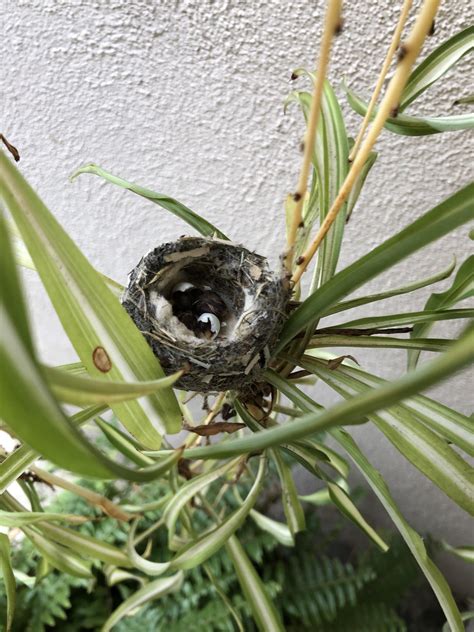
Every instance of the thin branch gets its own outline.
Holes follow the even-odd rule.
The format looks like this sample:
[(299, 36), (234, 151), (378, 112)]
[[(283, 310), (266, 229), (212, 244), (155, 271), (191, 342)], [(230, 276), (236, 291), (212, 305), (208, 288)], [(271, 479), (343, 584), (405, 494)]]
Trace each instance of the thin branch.
[(331, 208), (313, 240), (301, 257), (292, 278), (293, 285), (297, 283), (306, 269), (349, 195), (353, 185), (361, 171), (387, 119), (396, 115), (401, 95), (408, 79), (413, 65), (430, 30), (441, 0), (425, 0), (411, 32), (408, 38), (401, 48), (401, 53), (398, 66), (384, 96), (368, 134), (355, 158), (351, 168)]
[(412, 5), (412, 0), (404, 0), (398, 23), (395, 30), (384, 62), (376, 85), (368, 106), (367, 111), (364, 118), (359, 132), (353, 147), (349, 156), (349, 160), (351, 163), (356, 155), (365, 133), (368, 126), (376, 103), (383, 86), (385, 79), (390, 67), (395, 52), (399, 45), (402, 32)]
[(127, 513), (120, 507), (105, 497), (97, 493), (83, 487), (71, 481), (66, 480), (56, 475), (46, 471), (36, 466), (33, 466), (29, 469), (39, 478), (49, 484), (69, 491), (82, 498), (92, 505), (97, 506), (105, 513), (109, 516), (118, 520), (127, 522), (136, 516)]
[(325, 78), (328, 65), (332, 39), (339, 29), (341, 8), (341, 0), (328, 0), (323, 34), (321, 44), (313, 93), (303, 147), (303, 160), (296, 190), (293, 195), (295, 204), (288, 236), (288, 249), (286, 257), (287, 268), (291, 270), (294, 246), (298, 229), (302, 221), (302, 210), (307, 188), (307, 184), (315, 141), (316, 132), (319, 116)]

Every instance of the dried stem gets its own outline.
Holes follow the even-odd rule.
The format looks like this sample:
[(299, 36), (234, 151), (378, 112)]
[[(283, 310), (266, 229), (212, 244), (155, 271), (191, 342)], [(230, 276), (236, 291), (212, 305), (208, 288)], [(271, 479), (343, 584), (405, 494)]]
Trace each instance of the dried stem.
[(117, 505), (105, 497), (92, 491), (44, 470), (36, 466), (32, 466), (30, 469), (34, 474), (47, 483), (67, 490), (86, 500), (89, 504), (97, 506), (109, 516), (118, 520), (126, 522), (136, 517), (125, 512)]
[(385, 79), (390, 67), (392, 60), (394, 54), (399, 45), (402, 32), (412, 5), (412, 0), (404, 0), (398, 23), (395, 30), (375, 88), (371, 98), (359, 132), (353, 147), (349, 156), (349, 162), (353, 161), (357, 153), (369, 123), (376, 103), (383, 86)]
[(368, 134), (355, 158), (351, 168), (331, 208), (313, 240), (301, 257), (301, 261), (297, 266), (292, 278), (294, 285), (298, 282), (312, 259), (317, 249), (336, 218), (348, 196), (356, 179), (360, 173), (386, 121), (396, 110), (413, 65), (430, 30), (441, 0), (425, 0), (410, 35), (403, 45), (403, 55), (399, 61), (398, 66), (384, 96)]
[(310, 111), (303, 146), (303, 160), (296, 190), (293, 195), (295, 204), (288, 236), (288, 251), (286, 257), (287, 268), (291, 270), (294, 246), (298, 229), (302, 221), (302, 210), (307, 188), (307, 184), (315, 140), (316, 131), (319, 117), (324, 84), (332, 40), (340, 25), (341, 0), (328, 0), (323, 34), (322, 38)]

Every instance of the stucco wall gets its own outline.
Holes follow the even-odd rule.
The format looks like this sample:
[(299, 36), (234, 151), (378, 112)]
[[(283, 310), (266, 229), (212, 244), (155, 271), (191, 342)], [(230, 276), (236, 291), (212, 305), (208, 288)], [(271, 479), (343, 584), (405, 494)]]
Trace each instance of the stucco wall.
[[(275, 261), (283, 246), (283, 199), (295, 184), (300, 163), (299, 144), (303, 129), (298, 111), (283, 115), (282, 102), (291, 87), (288, 80), (293, 67), (313, 64), (321, 30), (323, 2), (280, 2), (182, 1), (4, 0), (1, 4), (2, 130), (21, 152), (21, 168), (74, 239), (99, 270), (121, 281), (147, 250), (188, 231), (182, 223), (151, 204), (88, 175), (71, 184), (67, 177), (77, 166), (92, 161), (120, 175), (176, 197), (220, 226), (226, 233)], [(379, 158), (348, 228), (340, 266), (355, 260), (472, 178), (472, 141), (467, 134), (455, 133), (415, 139), (383, 133), (378, 143)], [(412, 525), (458, 544), (469, 541), (468, 518), (400, 457), (375, 429), (367, 426), (354, 431), (373, 462), (383, 473)], [(396, 21), (400, 1), (345, 2), (345, 32), (335, 43), (329, 75), (344, 103), (340, 82), (344, 76), (353, 87), (366, 96), (374, 83)], [(461, 261), (470, 245), (465, 227), (368, 284), (363, 293), (424, 277), (448, 264), (455, 254)], [(25, 275), (41, 355), (51, 363), (71, 362), (75, 357), (33, 272)], [(465, 59), (442, 86), (431, 89), (417, 108), (432, 115), (448, 113), (456, 96), (470, 92), (468, 72), (473, 63)], [(473, 22), (473, 6), (469, 0), (444, 0), (434, 36), (426, 45), (425, 53), (453, 33)], [(353, 353), (364, 366), (384, 376), (399, 375), (406, 359), (402, 351), (370, 352)], [(457, 380), (433, 390), (442, 400), (468, 413), (472, 408), (472, 374), (463, 373)], [(391, 300), (383, 310), (420, 309), (429, 294), (429, 290)], [(382, 512), (372, 500), (366, 506), (375, 521), (386, 522)], [(354, 136), (359, 120), (344, 104), (349, 129)], [(459, 589), (466, 588), (467, 575), (450, 574)], [(440, 325), (432, 333), (447, 336), (449, 329)], [(380, 312), (383, 307), (374, 303), (370, 312)]]

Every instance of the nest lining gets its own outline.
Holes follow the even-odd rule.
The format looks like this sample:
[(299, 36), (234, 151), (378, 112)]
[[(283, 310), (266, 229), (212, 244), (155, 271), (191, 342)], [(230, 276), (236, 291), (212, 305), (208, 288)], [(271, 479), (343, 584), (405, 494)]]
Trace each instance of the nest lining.
[[(288, 278), (283, 275), (275, 275), (269, 269), (266, 259), (226, 240), (185, 237), (177, 241), (161, 245), (145, 255), (129, 275), (129, 284), (122, 298), (123, 304), (159, 359), (166, 373), (171, 373), (187, 365), (189, 369), (176, 384), (179, 389), (203, 392), (239, 389), (256, 380), (267, 364), (284, 320), (290, 292)], [(197, 323), (198, 312), (206, 310), (221, 323), (218, 332), (208, 330), (207, 315)], [(175, 292), (183, 283), (194, 288), (186, 290), (192, 298), (189, 309), (181, 307), (187, 300), (186, 295)]]

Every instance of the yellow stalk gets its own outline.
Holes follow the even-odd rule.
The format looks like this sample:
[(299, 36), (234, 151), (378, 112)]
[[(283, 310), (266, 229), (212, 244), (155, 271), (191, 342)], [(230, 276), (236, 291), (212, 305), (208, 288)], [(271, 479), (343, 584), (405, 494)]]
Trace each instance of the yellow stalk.
[(330, 228), (348, 197), (355, 181), (362, 169), (387, 119), (391, 116), (396, 116), (397, 110), (402, 92), (405, 86), (414, 63), (430, 30), (441, 0), (425, 0), (411, 32), (409, 36), (401, 48), (401, 54), (397, 68), (380, 105), (372, 125), (355, 158), (351, 168), (334, 201), (332, 206), (311, 243), (301, 257), (292, 278), (294, 285), (298, 282), (312, 259), (317, 249)]
[(310, 111), (303, 146), (303, 159), (297, 187), (293, 197), (295, 204), (288, 235), (288, 249), (286, 257), (287, 268), (291, 270), (294, 246), (298, 229), (302, 221), (302, 211), (310, 168), (320, 110), (322, 96), (332, 39), (340, 26), (341, 0), (329, 0), (327, 6), (324, 29), (322, 38)]
[(402, 32), (412, 5), (412, 0), (405, 0), (402, 7), (398, 23), (395, 30), (384, 62), (376, 85), (369, 104), (359, 132), (353, 147), (349, 156), (349, 161), (352, 162), (359, 148), (369, 123), (376, 103), (383, 86), (385, 79), (390, 67), (392, 60), (394, 54), (399, 45)]

